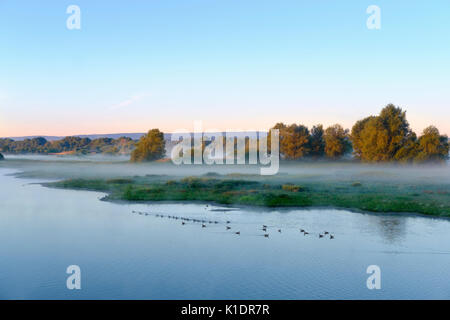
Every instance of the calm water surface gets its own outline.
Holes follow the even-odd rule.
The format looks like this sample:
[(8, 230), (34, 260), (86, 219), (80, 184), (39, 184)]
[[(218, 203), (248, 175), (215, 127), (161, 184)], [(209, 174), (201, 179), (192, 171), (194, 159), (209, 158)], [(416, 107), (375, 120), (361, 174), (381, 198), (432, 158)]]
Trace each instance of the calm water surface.
[[(307, 210), (280, 210), (236, 209), (229, 211), (217, 211), (218, 207), (201, 204), (120, 204), (98, 201), (104, 194), (93, 192), (49, 189), (35, 184), (36, 180), (18, 179), (9, 175), (14, 171), (0, 168), (0, 299), (9, 299), (272, 299), (450, 299), (450, 221), (413, 216), (392, 216), (354, 213), (342, 210), (321, 209)], [(82, 273), (82, 290), (66, 290), (66, 267), (73, 264), (79, 265)], [(382, 290), (368, 290), (366, 286), (366, 268), (370, 265), (379, 265), (382, 272)], [(182, 225), (180, 220), (156, 217), (157, 214), (217, 221), (202, 228), (198, 222)], [(332, 232), (336, 239), (319, 238), (318, 234), (326, 230)], [(261, 229), (262, 224), (269, 226), (269, 238), (265, 238)], [(301, 235), (299, 227), (311, 232), (308, 236)], [(149, 212), (148, 216), (136, 214), (131, 211)], [(232, 230), (226, 231), (227, 219)]]

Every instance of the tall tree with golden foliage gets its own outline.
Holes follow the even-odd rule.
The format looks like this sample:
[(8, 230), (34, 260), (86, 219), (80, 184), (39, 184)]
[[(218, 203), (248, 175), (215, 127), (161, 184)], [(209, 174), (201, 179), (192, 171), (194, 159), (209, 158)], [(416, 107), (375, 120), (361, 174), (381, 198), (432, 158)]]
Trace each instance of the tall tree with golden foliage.
[(152, 161), (160, 159), (165, 156), (165, 147), (164, 134), (158, 129), (151, 129), (148, 133), (140, 138), (136, 145), (136, 149), (134, 149), (131, 155), (131, 161), (134, 162)]
[(432, 126), (425, 129), (421, 137), (418, 140), (415, 133), (410, 129), (409, 124), (406, 119), (406, 112), (400, 108), (393, 105), (389, 104), (380, 112), (379, 116), (372, 116), (356, 122), (352, 129), (351, 138), (355, 157), (365, 161), (376, 162), (396, 161), (403, 162), (441, 162), (448, 159), (449, 148), (448, 137), (440, 135), (439, 131), (436, 127)]
[(302, 158), (309, 155), (310, 149), (310, 135), (309, 131), (307, 127), (302, 125), (293, 124), (284, 127), (277, 123), (278, 128), (280, 131), (280, 152), (284, 157), (286, 159), (290, 160), (294, 160)]
[(351, 148), (350, 143), (348, 137), (348, 130), (345, 130), (340, 124), (336, 124), (329, 127), (325, 130), (324, 138), (325, 144), (325, 153), (327, 157), (332, 158), (337, 158), (341, 157)]
[(373, 116), (371, 116), (358, 121), (357, 121), (353, 127), (350, 135), (353, 149), (353, 153), (356, 158), (361, 159), (363, 158), (362, 152), (363, 144), (364, 143), (361, 136), (361, 133), (368, 121), (369, 122), (372, 118), (376, 118)]
[(418, 162), (440, 162), (448, 159), (449, 152), (450, 146), (449, 147), (448, 137), (444, 135), (440, 135), (439, 131), (435, 126), (430, 126), (425, 128), (422, 135), (418, 140), (418, 153), (415, 159)]
[(406, 119), (406, 112), (390, 103), (381, 111), (379, 116), (367, 118), (355, 124), (352, 130), (352, 134), (353, 146), (355, 151), (355, 155), (365, 161), (390, 161), (398, 158), (397, 154), (407, 143), (411, 138), (413, 134)]
[(323, 157), (325, 153), (325, 149), (324, 132), (323, 126), (320, 124), (318, 124), (311, 129), (311, 134), (310, 145), (311, 143), (310, 155), (314, 157)]

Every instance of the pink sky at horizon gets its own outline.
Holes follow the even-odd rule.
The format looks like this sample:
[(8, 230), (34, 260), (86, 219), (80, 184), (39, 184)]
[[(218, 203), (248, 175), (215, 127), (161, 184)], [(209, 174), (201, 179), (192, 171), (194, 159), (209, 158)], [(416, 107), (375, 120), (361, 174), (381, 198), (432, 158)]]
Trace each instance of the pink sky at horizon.
[[(137, 133), (146, 132), (150, 129), (157, 128), (166, 133), (183, 130), (192, 132), (194, 129), (194, 121), (197, 119), (180, 119), (161, 125), (162, 121), (156, 119), (147, 122), (142, 119), (133, 123), (125, 121), (111, 121), (99, 122), (94, 119), (87, 121), (74, 123), (70, 120), (64, 121), (50, 121), (37, 127), (33, 123), (33, 119), (25, 119), (21, 124), (7, 123), (4, 118), (0, 118), (0, 137), (46, 136), (65, 136), (122, 133)], [(353, 117), (350, 119), (340, 121), (334, 118), (326, 121), (320, 121), (318, 117), (303, 118), (303, 121), (297, 121), (292, 117), (282, 117), (275, 119), (261, 117), (258, 122), (252, 119), (252, 123), (258, 123), (253, 126), (248, 125), (249, 119), (223, 120), (211, 119), (205, 118), (202, 122), (203, 132), (228, 131), (244, 131), (249, 130), (266, 131), (277, 122), (283, 122), (286, 124), (297, 123), (306, 125), (310, 128), (314, 125), (321, 123), (325, 127), (338, 123), (342, 125), (349, 130), (355, 122), (363, 117)], [(420, 135), (424, 128), (430, 125), (434, 125), (440, 130), (441, 134), (450, 134), (450, 125), (444, 126), (445, 121), (433, 121), (430, 116), (425, 118), (423, 115), (412, 115), (407, 113), (408, 120), (413, 131)]]

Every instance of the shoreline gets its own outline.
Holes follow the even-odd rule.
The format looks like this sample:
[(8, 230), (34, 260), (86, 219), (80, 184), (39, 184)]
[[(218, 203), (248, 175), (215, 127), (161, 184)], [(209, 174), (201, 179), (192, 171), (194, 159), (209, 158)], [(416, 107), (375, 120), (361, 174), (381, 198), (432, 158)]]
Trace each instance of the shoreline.
[[(263, 211), (267, 212), (274, 211), (290, 211), (297, 210), (301, 211), (316, 210), (331, 210), (344, 211), (366, 215), (381, 216), (388, 216), (392, 217), (396, 216), (407, 217), (417, 217), (450, 221), (450, 216), (443, 216), (411, 212), (384, 212), (368, 211), (356, 208), (351, 208), (331, 206), (315, 206), (303, 207), (299, 206), (281, 207), (267, 207), (254, 205), (232, 204), (224, 204), (212, 201), (195, 200), (185, 201), (163, 200), (157, 201), (159, 200), (136, 201), (119, 199), (108, 199), (109, 193), (102, 191), (90, 189), (76, 189), (64, 188), (47, 185), (47, 182), (37, 182), (35, 183), (47, 188), (74, 191), (85, 191), (102, 193), (105, 195), (97, 200), (121, 205), (140, 204), (146, 204), (150, 205), (155, 204), (197, 204), (212, 205), (220, 207), (224, 207), (225, 211), (235, 211), (230, 209), (253, 211)], [(213, 210), (217, 212), (222, 210)]]
[[(64, 180), (56, 182), (44, 183), (43, 186), (54, 188), (73, 190), (96, 191), (106, 194), (99, 200), (117, 203), (148, 203), (146, 204), (167, 203), (179, 204), (188, 203), (195, 203), (210, 204), (228, 208), (248, 209), (253, 211), (262, 210), (266, 211), (281, 210), (295, 210), (324, 209), (345, 210), (365, 214), (399, 216), (415, 216), (450, 219), (450, 215), (444, 209), (439, 213), (401, 210), (396, 211), (390, 209), (389, 204), (385, 207), (379, 207), (374, 210), (368, 209), (364, 202), (358, 202), (358, 200), (352, 200), (360, 204), (355, 206), (347, 205), (339, 205), (337, 200), (326, 200), (322, 203), (313, 201), (301, 204), (289, 198), (284, 198), (287, 193), (278, 193), (275, 202), (266, 204), (259, 199), (266, 195), (260, 194), (253, 200), (248, 200), (243, 203), (241, 197), (236, 201), (214, 200), (214, 191), (209, 191), (202, 190), (197, 196), (195, 192), (187, 197), (181, 197), (176, 193), (181, 190), (176, 191), (169, 189), (158, 189), (164, 184), (158, 183), (147, 185), (148, 189), (144, 191), (148, 193), (140, 198), (133, 195), (127, 198), (126, 193), (132, 188), (140, 188), (132, 184), (127, 184), (127, 190), (120, 192), (115, 189), (109, 189), (90, 187), (87, 186), (88, 180), (84, 181), (84, 186), (82, 180), (78, 179), (76, 187), (70, 184), (70, 180)], [(245, 198), (248, 195), (244, 189), (238, 189), (237, 194), (243, 193)], [(350, 198), (358, 199), (358, 193), (356, 190), (355, 194), (351, 194)], [(285, 199), (292, 202), (279, 205), (277, 204)], [(182, 189), (181, 193), (189, 193), (190, 189)], [(157, 196), (152, 195), (153, 191), (151, 188), (156, 188)], [(412, 205), (407, 200), (403, 206)], [(381, 205), (382, 201), (378, 201), (375, 205)], [(311, 192), (311, 198), (314, 198), (314, 192)], [(272, 192), (267, 195), (273, 197)], [(256, 192), (252, 189), (251, 194)], [(308, 195), (304, 196), (309, 200)], [(392, 207), (397, 205), (395, 202)], [(163, 193), (163, 197), (159, 196)]]

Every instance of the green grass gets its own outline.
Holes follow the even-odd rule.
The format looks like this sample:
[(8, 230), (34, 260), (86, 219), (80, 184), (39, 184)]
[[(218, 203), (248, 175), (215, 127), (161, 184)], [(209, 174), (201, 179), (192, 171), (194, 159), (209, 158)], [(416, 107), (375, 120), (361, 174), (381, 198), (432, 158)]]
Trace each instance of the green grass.
[(353, 209), (376, 212), (405, 212), (450, 217), (450, 190), (449, 185), (416, 185), (405, 182), (399, 183), (362, 183), (358, 181), (302, 181), (301, 184), (281, 182), (275, 179), (256, 177), (252, 175), (226, 176), (202, 176), (168, 180), (151, 177), (142, 177), (110, 179), (71, 179), (47, 184), (50, 186), (69, 189), (81, 189), (107, 192), (110, 200), (145, 201), (196, 201), (267, 207), (331, 207)]

